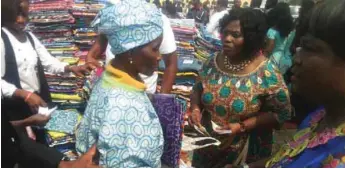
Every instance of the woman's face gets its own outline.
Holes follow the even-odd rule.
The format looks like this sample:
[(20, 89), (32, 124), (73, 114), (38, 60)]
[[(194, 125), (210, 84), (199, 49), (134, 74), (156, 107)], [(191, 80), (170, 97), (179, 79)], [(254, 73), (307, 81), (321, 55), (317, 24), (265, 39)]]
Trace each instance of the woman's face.
[(136, 50), (135, 50), (133, 59), (133, 63), (135, 66), (138, 72), (145, 75), (150, 76), (156, 71), (158, 67), (158, 63), (161, 58), (161, 56), (159, 50), (162, 40), (163, 36), (161, 36), (156, 39), (143, 47)]
[(301, 43), (302, 43), (302, 47), (298, 49), (295, 57), (294, 58), (294, 64), (292, 69), (293, 75), (291, 79), (292, 81), (293, 90), (303, 96), (307, 99), (313, 102), (321, 104), (334, 100), (335, 96), (340, 94), (344, 88), (345, 83), (345, 65), (344, 61), (335, 55), (329, 45), (323, 41), (315, 38), (311, 36), (307, 36), (302, 38)]
[(20, 4), (19, 15), (18, 14), (16, 22), (22, 30), (23, 29), (24, 29), (26, 25), (27, 21), (28, 23), (28, 18), (29, 4), (27, 0), (23, 0), (23, 2), (22, 0)]
[(225, 55), (231, 58), (237, 57), (241, 55), (240, 54), (242, 50), (244, 44), (244, 40), (243, 35), (241, 29), (240, 21), (239, 20), (235, 20), (235, 21), (230, 22), (222, 32), (222, 36), (223, 52)]

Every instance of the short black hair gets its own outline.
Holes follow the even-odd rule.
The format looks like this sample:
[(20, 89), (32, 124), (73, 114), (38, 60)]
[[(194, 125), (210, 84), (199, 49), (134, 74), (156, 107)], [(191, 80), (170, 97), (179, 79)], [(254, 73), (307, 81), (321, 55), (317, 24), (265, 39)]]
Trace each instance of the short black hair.
[(220, 29), (220, 32), (224, 32), (223, 31), (227, 26), (227, 25), (233, 21), (239, 20), (244, 39), (244, 46), (243, 51), (246, 56), (251, 57), (258, 52), (263, 49), (266, 35), (268, 28), (266, 19), (265, 14), (261, 11), (256, 9), (248, 8), (240, 8), (238, 9), (232, 9), (226, 16), (221, 19), (219, 25)]
[(321, 4), (317, 5), (313, 10), (309, 19), (308, 29), (307, 33), (315, 37), (324, 41), (330, 45), (333, 51), (336, 55), (345, 59), (344, 41), (345, 37), (345, 0), (332, 0), (330, 1), (326, 1)]
[(1, 26), (2, 26), (7, 23), (12, 23), (16, 22), (16, 19), (20, 9), (20, 0), (2, 0), (1, 3), (1, 21), (2, 19)]
[(287, 37), (294, 28), (294, 24), (290, 9), (288, 4), (286, 3), (278, 3), (272, 10), (268, 12), (267, 17), (269, 27), (275, 27), (275, 29), (279, 32), (282, 37)]

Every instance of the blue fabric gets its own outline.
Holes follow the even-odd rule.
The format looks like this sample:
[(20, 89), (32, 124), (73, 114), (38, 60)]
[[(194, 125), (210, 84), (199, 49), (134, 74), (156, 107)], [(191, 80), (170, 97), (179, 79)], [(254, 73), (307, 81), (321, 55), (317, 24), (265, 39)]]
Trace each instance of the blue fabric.
[[(289, 162), (284, 165), (284, 160), (280, 162), (281, 163), (283, 168), (318, 168), (323, 167), (323, 163), (330, 155), (334, 156), (336, 154), (345, 154), (345, 138), (344, 136), (340, 136), (330, 140), (325, 144), (312, 148), (308, 148), (294, 158), (293, 161)], [(315, 111), (309, 114), (301, 124), (300, 123), (299, 130), (301, 130), (310, 127), (310, 122), (315, 115), (323, 109), (321, 108), (320, 108)], [(341, 163), (340, 166), (345, 167)]]
[(273, 63), (275, 63), (280, 70), (281, 73), (284, 74), (286, 73), (288, 69), (292, 66), (292, 55), (290, 51), (290, 47), (292, 43), (295, 36), (295, 31), (291, 32), (287, 37), (281, 37), (279, 32), (274, 29), (271, 28), (267, 33), (268, 40), (269, 39), (270, 39), (274, 40), (275, 44), (275, 45), (270, 57)]
[(104, 74), (102, 78), (94, 87), (84, 116), (78, 129), (76, 136), (76, 148), (79, 153), (85, 153), (95, 142), (100, 153), (100, 157), (99, 162), (101, 166), (109, 168), (129, 168), (150, 167), (154, 168), (161, 167), (161, 157), (163, 153), (163, 145), (164, 140), (162, 128), (158, 117), (149, 99), (144, 91), (134, 91), (121, 87), (107, 86), (103, 85)]
[(287, 168), (318, 168), (322, 167), (322, 162), (330, 155), (332, 155), (345, 152), (345, 138), (344, 136), (342, 137), (337, 137), (329, 141), (325, 144), (320, 146), (318, 146), (312, 149), (307, 149), (302, 153), (292, 162), (285, 166), (282, 167)]
[(78, 118), (79, 114), (75, 111), (69, 110), (57, 110), (52, 113), (51, 118), (44, 128), (50, 131), (62, 132), (63, 133), (74, 134), (74, 131), (78, 123)]
[(160, 36), (163, 32), (163, 26), (162, 15), (155, 5), (148, 3), (143, 0), (121, 0), (121, 1), (111, 6), (102, 9), (96, 17), (93, 25), (96, 25), (98, 27), (98, 31), (106, 35), (109, 41), (113, 54), (119, 54), (123, 53), (132, 49), (146, 44), (154, 40)]
[[(178, 63), (178, 70), (179, 72), (184, 71), (199, 71), (202, 67), (202, 62), (194, 58), (184, 57), (179, 57), (178, 60), (177, 65)], [(164, 60), (161, 60), (159, 63), (159, 70), (165, 70), (166, 67), (165, 66)]]

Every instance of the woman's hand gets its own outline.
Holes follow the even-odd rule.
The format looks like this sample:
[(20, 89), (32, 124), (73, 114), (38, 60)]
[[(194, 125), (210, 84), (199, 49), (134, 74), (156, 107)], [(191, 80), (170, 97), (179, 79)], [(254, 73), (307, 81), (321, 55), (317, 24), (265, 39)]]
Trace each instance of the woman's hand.
[(202, 116), (201, 112), (199, 108), (193, 108), (190, 115), (189, 114), (188, 120), (190, 125), (193, 126), (193, 125), (200, 126), (201, 124), (201, 120)]
[(36, 114), (34, 115), (33, 115), (29, 117), (29, 122), (30, 120), (31, 125), (44, 126), (45, 126), (48, 121), (50, 120), (50, 116), (46, 116), (41, 114)]
[(40, 107), (47, 107), (47, 104), (41, 97), (34, 93), (32, 93), (30, 97), (26, 98), (25, 101), (29, 106), (32, 112), (34, 113), (38, 113), (39, 106)]
[(92, 68), (91, 66), (86, 64), (87, 65), (75, 66), (69, 66), (67, 67), (67, 71), (74, 73), (75, 75), (80, 77), (84, 77), (84, 75), (88, 74)]
[(96, 69), (98, 67), (102, 67), (100, 63), (97, 61), (99, 60), (97, 60), (92, 57), (88, 57), (86, 60), (86, 65), (88, 65), (88, 66), (93, 68), (91, 69)]
[(223, 127), (217, 128), (215, 130), (216, 134), (217, 132), (218, 131), (222, 131), (229, 130), (231, 131), (231, 135), (236, 135), (241, 133), (241, 127), (240, 123), (231, 123)]
[(17, 89), (14, 94), (15, 97), (23, 99), (28, 105), (33, 113), (37, 113), (40, 106), (41, 107), (47, 107), (47, 105), (46, 103), (41, 97), (34, 93), (27, 91), (26, 91), (22, 89)]
[(78, 160), (74, 161), (64, 162), (66, 161), (61, 161), (59, 165), (59, 168), (101, 168), (101, 167), (95, 164), (93, 160), (94, 156), (96, 156), (97, 151), (96, 146), (97, 145), (93, 145), (89, 150), (89, 151), (82, 155)]

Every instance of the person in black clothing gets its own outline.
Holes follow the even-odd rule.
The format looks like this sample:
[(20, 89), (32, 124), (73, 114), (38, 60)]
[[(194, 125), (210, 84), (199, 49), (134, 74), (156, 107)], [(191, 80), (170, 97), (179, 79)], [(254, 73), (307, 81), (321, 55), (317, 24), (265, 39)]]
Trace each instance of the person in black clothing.
[[(41, 115), (29, 113), (28, 112), (37, 110), (38, 106), (44, 106), (45, 102), (44, 99), (49, 99), (49, 91), (45, 95), (36, 94), (21, 89), (20, 84), (21, 80), (18, 74), (17, 63), (14, 51), (8, 36), (4, 33), (3, 29), (6, 29), (14, 37), (20, 39), (24, 37), (30, 39), (24, 31), (22, 25), (16, 22), (19, 17), (26, 18), (28, 11), (28, 1), (10, 0), (4, 0), (1, 2), (2, 36), (1, 50), (2, 54), (2, 74), (5, 70), (5, 75), (2, 75), (2, 91), (1, 124), (1, 140), (2, 167), (14, 167), (15, 164), (25, 167), (99, 167), (93, 164), (92, 159), (96, 152), (96, 148), (94, 147), (85, 155), (75, 162), (69, 162), (63, 161), (64, 157), (61, 153), (54, 149), (49, 148), (30, 139), (27, 135), (25, 128), (32, 125), (41, 125), (46, 123), (50, 118)], [(4, 94), (4, 90), (9, 90), (4, 88), (4, 83), (11, 83), (16, 85), (16, 87), (12, 97), (5, 98)], [(81, 71), (80, 67), (73, 67), (75, 68), (66, 67), (66, 69), (76, 73)], [(41, 83), (40, 85), (41, 89), (45, 86)], [(40, 69), (39, 65), (35, 69)], [(28, 81), (33, 79), (24, 79)], [(29, 42), (25, 44), (31, 44)]]
[(195, 19), (196, 22), (200, 24), (206, 24), (208, 20), (208, 15), (209, 15), (206, 10), (204, 10), (200, 1), (201, 0), (194, 0), (193, 7), (194, 8), (190, 9), (187, 15), (187, 18), (190, 19)]

